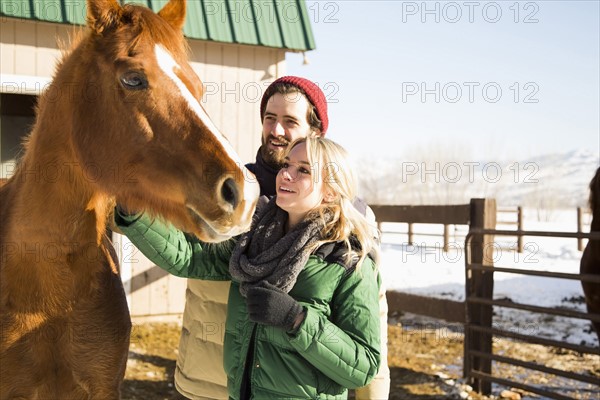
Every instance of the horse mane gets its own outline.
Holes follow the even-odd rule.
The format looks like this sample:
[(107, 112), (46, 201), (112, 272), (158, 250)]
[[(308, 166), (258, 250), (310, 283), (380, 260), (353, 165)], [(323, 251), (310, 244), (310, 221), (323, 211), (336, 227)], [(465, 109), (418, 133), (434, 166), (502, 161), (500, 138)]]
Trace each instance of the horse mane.
[(155, 42), (163, 44), (167, 48), (173, 50), (182, 55), (189, 56), (190, 50), (187, 41), (183, 40), (183, 33), (174, 31), (168, 23), (167, 23), (159, 16), (146, 7), (142, 7), (131, 4), (128, 4), (123, 7), (123, 16), (125, 20), (137, 21), (140, 30), (137, 36), (132, 43), (132, 49), (134, 49), (138, 43), (148, 36)]
[[(187, 41), (182, 40), (182, 34), (176, 32), (160, 17), (148, 8), (129, 3), (122, 7), (121, 21), (138, 27), (134, 37), (128, 45), (130, 52), (134, 50), (144, 39), (148, 37), (154, 42), (163, 44), (167, 48), (171, 49), (180, 54), (187, 56), (191, 53)], [(75, 27), (67, 33), (67, 39), (57, 38), (57, 45), (60, 53), (60, 57), (54, 69), (53, 77), (55, 77), (58, 70), (63, 66), (64, 62), (78, 46), (92, 36), (92, 30), (87, 26), (85, 27)]]
[[(53, 70), (52, 77), (54, 79), (65, 61), (76, 47), (84, 40), (86, 31), (85, 27), (73, 27), (73, 29), (69, 30), (66, 38), (56, 37), (56, 43), (60, 56)], [(28, 133), (21, 139), (21, 143), (15, 155), (15, 166), (18, 167), (22, 162), (35, 127), (35, 121), (29, 128)], [(38, 97), (34, 106), (34, 114), (36, 117), (36, 121), (47, 96), (48, 96), (48, 91), (44, 90)]]
[(59, 69), (63, 62), (79, 44), (83, 41), (86, 36), (87, 28), (85, 27), (74, 27), (68, 31), (66, 38), (58, 37), (57, 40), (57, 44), (60, 54), (60, 59), (55, 68), (55, 72)]

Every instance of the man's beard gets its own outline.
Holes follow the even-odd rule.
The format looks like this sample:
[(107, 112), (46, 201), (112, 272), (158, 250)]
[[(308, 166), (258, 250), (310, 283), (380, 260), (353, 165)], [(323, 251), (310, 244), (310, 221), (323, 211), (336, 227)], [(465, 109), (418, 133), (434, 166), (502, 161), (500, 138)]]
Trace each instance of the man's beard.
[[(281, 169), (284, 162), (286, 152), (284, 147), (281, 147), (281, 150), (274, 150), (269, 148), (264, 138), (263, 137), (261, 146), (259, 150), (261, 156), (264, 162), (270, 167), (277, 170)], [(283, 141), (281, 138), (279, 141)]]

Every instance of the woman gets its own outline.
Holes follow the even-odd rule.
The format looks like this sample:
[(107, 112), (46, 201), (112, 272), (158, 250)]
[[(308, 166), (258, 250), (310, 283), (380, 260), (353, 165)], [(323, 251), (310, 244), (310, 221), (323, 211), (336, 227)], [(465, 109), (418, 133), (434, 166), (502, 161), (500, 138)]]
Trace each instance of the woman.
[(304, 138), (291, 143), (284, 165), (276, 179), (277, 195), (257, 211), (250, 231), (224, 244), (206, 244), (175, 229), (145, 216), (131, 216), (117, 215), (116, 222), (137, 247), (162, 268), (180, 277), (232, 281), (226, 322), (224, 364), (228, 379), (228, 391), (231, 399), (347, 399), (347, 389), (365, 386), (375, 375), (380, 364), (378, 284), (374, 261), (368, 253), (377, 250), (370, 228), (362, 215), (352, 206), (356, 184), (344, 150), (332, 141), (321, 138)]

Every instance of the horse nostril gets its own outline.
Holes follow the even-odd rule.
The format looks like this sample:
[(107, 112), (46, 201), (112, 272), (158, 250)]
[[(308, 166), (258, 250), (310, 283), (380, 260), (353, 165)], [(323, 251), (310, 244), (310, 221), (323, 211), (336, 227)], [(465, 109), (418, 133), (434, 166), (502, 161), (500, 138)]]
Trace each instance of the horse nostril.
[(221, 190), (221, 195), (223, 199), (228, 203), (232, 205), (234, 209), (236, 208), (239, 203), (240, 198), (239, 197), (239, 191), (236, 184), (234, 180), (228, 177), (223, 183)]

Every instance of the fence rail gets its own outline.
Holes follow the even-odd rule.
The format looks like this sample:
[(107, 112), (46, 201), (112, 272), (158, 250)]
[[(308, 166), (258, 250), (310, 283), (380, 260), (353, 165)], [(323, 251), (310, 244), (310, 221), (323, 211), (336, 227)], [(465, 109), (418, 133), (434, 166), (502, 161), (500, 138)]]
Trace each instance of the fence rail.
[(466, 205), (432, 206), (425, 205), (419, 206), (406, 206), (372, 205), (370, 206), (374, 213), (378, 222), (378, 227), (381, 232), (381, 222), (404, 223), (408, 223), (408, 244), (413, 246), (415, 233), (413, 227), (413, 223), (434, 224), (441, 224), (444, 228), (443, 235), (428, 234), (420, 233), (417, 235), (424, 236), (443, 236), (443, 251), (447, 252), (449, 248), (449, 225), (469, 225), (471, 205)]
[[(382, 230), (382, 222), (407, 223), (407, 232), (393, 232), (396, 233), (405, 233), (408, 237), (407, 244), (414, 245), (414, 236), (422, 236), (443, 237), (443, 251), (447, 253), (449, 249), (450, 225), (467, 225), (469, 220), (463, 207), (469, 207), (469, 205), (433, 206), (411, 206), (371, 205), (378, 222), (378, 229)], [(496, 209), (497, 216), (496, 225), (514, 225), (516, 230), (506, 231), (514, 233), (503, 236), (512, 236), (517, 238), (515, 251), (522, 254), (524, 249), (523, 235), (518, 232), (523, 232), (524, 222), (523, 206), (515, 207), (500, 207)], [(443, 225), (443, 233), (439, 234), (434, 233), (414, 232), (414, 223)], [(590, 210), (580, 207), (576, 207), (577, 221), (576, 225), (577, 233), (584, 233), (585, 215), (591, 215)], [(435, 210), (441, 207), (451, 207), (450, 210), (460, 210), (462, 215), (451, 217), (447, 216), (448, 211)], [(579, 251), (584, 251), (584, 237), (575, 237), (578, 243), (577, 247)], [(509, 214), (515, 215), (515, 219), (506, 219), (502, 217)]]

